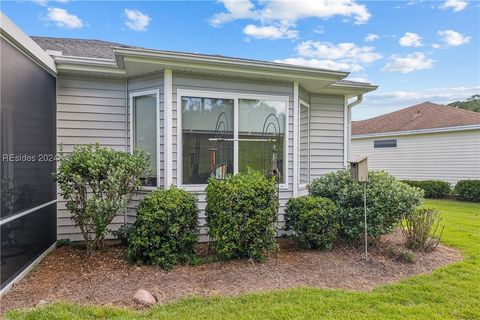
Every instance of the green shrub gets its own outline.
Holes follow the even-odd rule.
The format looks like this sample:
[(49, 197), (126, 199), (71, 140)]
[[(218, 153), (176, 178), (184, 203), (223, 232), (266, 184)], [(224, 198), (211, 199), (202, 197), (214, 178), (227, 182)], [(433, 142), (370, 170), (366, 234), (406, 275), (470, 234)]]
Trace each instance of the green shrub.
[(128, 251), (128, 260), (138, 263), (158, 265), (165, 269), (170, 269), (175, 265), (183, 263), (187, 263), (191, 260), (195, 253), (194, 247), (198, 240), (198, 233), (199, 231), (198, 220), (199, 209), (198, 211), (196, 196), (177, 188), (173, 187), (166, 190), (156, 190), (145, 196), (139, 205), (137, 213), (137, 219), (134, 224), (128, 240), (129, 244)]
[(388, 257), (394, 260), (404, 263), (412, 264), (416, 261), (416, 257), (414, 253), (401, 247), (395, 245), (391, 245), (386, 248), (385, 253)]
[(406, 240), (406, 246), (413, 250), (433, 251), (438, 246), (443, 232), (444, 226), (439, 230), (441, 220), (440, 213), (434, 208), (424, 207), (420, 207), (405, 216), (402, 225), (402, 232)]
[(479, 202), (480, 202), (480, 180), (461, 180), (457, 182), (457, 183), (454, 190), (455, 196), (459, 199), (464, 201)]
[[(369, 171), (369, 181), (367, 185), (367, 224), (369, 236), (375, 238), (393, 231), (404, 216), (412, 211), (421, 204), (423, 197), (423, 191), (400, 182), (384, 171)], [(308, 187), (309, 192), (312, 196), (329, 198), (334, 201), (339, 209), (340, 225), (340, 236), (348, 241), (359, 241), (363, 235), (364, 229), (364, 187), (362, 183), (350, 181), (350, 170), (343, 169), (326, 175), (313, 181)]]
[(142, 153), (138, 151), (132, 154), (103, 147), (97, 144), (75, 147), (73, 152), (61, 158), (56, 176), (61, 195), (66, 201), (66, 207), (70, 210), (72, 219), (77, 227), (81, 230), (89, 255), (95, 250), (103, 248), (104, 240), (109, 231), (108, 226), (115, 217), (126, 210), (132, 194), (139, 188), (142, 176), (147, 172), (148, 164), (148, 158)]
[(338, 220), (338, 211), (333, 201), (325, 198), (308, 196), (292, 198), (287, 202), (285, 214), (285, 229), (288, 230), (292, 229), (295, 233), (294, 238), (300, 246), (310, 249), (330, 249), (337, 237), (339, 227)]
[(451, 187), (449, 183), (445, 181), (439, 180), (403, 180), (401, 181), (408, 184), (411, 186), (419, 188), (423, 190), (425, 194), (425, 198), (433, 198), (435, 199), (448, 197), (451, 193)]
[(405, 263), (411, 264), (415, 263), (416, 259), (416, 257), (414, 253), (410, 251), (404, 250), (406, 251), (402, 251), (397, 258), (398, 261)]
[(132, 231), (133, 225), (123, 224), (122, 225), (119, 229), (111, 231), (112, 235), (119, 240), (120, 240), (123, 245), (128, 245), (128, 243), (131, 231)]
[(278, 205), (277, 186), (275, 180), (266, 179), (261, 173), (250, 170), (244, 174), (230, 175), (224, 180), (210, 179), (206, 191), (206, 198), (207, 202), (206, 211), (208, 231), (212, 247), (220, 259), (247, 258), (261, 261), (265, 259), (267, 254), (277, 250), (275, 223), (277, 219)]

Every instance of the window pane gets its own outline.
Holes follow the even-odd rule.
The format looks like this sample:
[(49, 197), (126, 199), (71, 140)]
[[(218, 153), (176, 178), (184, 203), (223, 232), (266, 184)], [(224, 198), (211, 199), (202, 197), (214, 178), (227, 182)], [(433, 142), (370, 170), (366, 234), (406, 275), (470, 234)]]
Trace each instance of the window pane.
[(397, 146), (397, 140), (395, 139), (386, 139), (384, 140), (374, 140), (374, 148), (392, 148)]
[(142, 150), (149, 155), (150, 165), (150, 172), (145, 178), (144, 185), (149, 186), (157, 186), (157, 155), (156, 126), (157, 128), (156, 119), (156, 95), (146, 95), (144, 96), (139, 96), (134, 98), (134, 148), (137, 149)]
[(216, 172), (233, 173), (233, 141), (210, 141), (209, 138), (233, 139), (234, 135), (234, 100), (230, 99), (198, 98), (196, 97), (182, 97), (182, 152), (183, 184), (206, 184), (209, 177)]
[(300, 115), (299, 119), (300, 123), (299, 145), (300, 151), (300, 184), (308, 184), (310, 179), (310, 169), (309, 162), (310, 164), (309, 137), (310, 136), (309, 129), (309, 108), (301, 104), (300, 107)]
[[(286, 103), (281, 101), (239, 99), (239, 172), (244, 172), (249, 168), (266, 173), (271, 166), (274, 153), (276, 153), (276, 163), (280, 173), (280, 182), (285, 182), (285, 176), (284, 164), (285, 154), (285, 137)], [(275, 139), (276, 141), (265, 142), (257, 141), (242, 141), (242, 139), (264, 139), (266, 138)], [(263, 135), (266, 131), (267, 136)]]

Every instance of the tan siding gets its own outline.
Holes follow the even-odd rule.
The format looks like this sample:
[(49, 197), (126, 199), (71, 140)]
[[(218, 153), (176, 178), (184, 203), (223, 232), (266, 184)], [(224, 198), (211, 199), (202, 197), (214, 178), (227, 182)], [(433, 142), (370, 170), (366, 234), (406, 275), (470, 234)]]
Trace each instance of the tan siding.
[[(352, 156), (368, 155), (369, 169), (383, 169), (400, 179), (413, 179), (417, 180), (436, 179), (444, 180), (453, 184), (462, 179), (480, 179), (480, 130), (473, 130), (469, 131), (463, 131), (423, 134), (373, 138), (357, 139), (352, 139)], [(388, 139), (397, 138), (397, 148), (373, 148), (373, 140)]]

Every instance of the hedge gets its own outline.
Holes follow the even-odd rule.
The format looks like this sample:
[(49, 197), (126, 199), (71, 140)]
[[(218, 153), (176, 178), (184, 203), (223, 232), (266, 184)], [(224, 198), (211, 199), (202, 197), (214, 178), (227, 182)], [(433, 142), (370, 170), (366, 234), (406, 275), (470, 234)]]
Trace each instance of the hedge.
[(277, 221), (278, 207), (277, 185), (274, 179), (268, 179), (261, 173), (250, 170), (248, 172), (227, 176), (225, 180), (218, 180), (210, 177), (206, 191), (206, 197), (207, 203), (206, 212), (208, 231), (212, 247), (218, 258), (225, 260), (235, 258), (247, 258), (261, 261), (265, 259), (268, 253), (277, 250), (275, 221)]
[(339, 227), (338, 218), (338, 210), (333, 201), (325, 198), (309, 196), (304, 196), (296, 198), (292, 198), (288, 200), (285, 212), (285, 230), (292, 230), (295, 232), (293, 237), (300, 246), (309, 249), (330, 249), (337, 237)]
[(454, 193), (457, 198), (464, 201), (479, 202), (480, 202), (480, 180), (461, 180), (459, 181), (458, 181), (454, 189)]
[(441, 198), (445, 198), (451, 195), (452, 188), (448, 182), (440, 180), (403, 180), (401, 181), (408, 184), (411, 186), (419, 188), (423, 190), (425, 194), (425, 198), (431, 198), (436, 199)]
[(189, 263), (195, 254), (194, 246), (198, 241), (199, 226), (198, 225), (198, 217), (199, 211), (197, 205), (197, 200), (196, 196), (177, 188), (173, 187), (166, 190), (157, 189), (149, 194), (140, 202), (137, 213), (137, 219), (133, 226), (128, 238), (128, 259), (133, 262), (147, 264), (153, 264), (158, 265), (165, 269), (171, 269), (174, 265), (184, 263)]
[[(402, 183), (384, 171), (370, 171), (368, 175), (369, 179), (367, 186), (367, 223), (369, 235), (374, 238), (393, 231), (404, 216), (412, 212), (422, 203), (423, 191)], [(364, 233), (364, 187), (360, 182), (351, 182), (349, 170), (343, 169), (323, 176), (314, 180), (308, 187), (309, 193), (314, 196), (329, 198), (334, 201), (339, 209), (340, 225), (340, 236), (349, 241), (359, 241)]]

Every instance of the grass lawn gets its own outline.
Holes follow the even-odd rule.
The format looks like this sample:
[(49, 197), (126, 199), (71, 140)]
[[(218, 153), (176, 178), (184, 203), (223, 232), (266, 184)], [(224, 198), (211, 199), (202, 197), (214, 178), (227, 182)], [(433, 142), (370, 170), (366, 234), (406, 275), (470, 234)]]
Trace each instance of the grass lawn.
[(171, 304), (157, 306), (147, 311), (138, 312), (124, 309), (101, 307), (86, 307), (69, 304), (53, 304), (46, 307), (30, 311), (13, 311), (8, 314), (9, 319), (229, 319), (302, 319), (310, 318), (331, 319), (480, 319), (480, 204), (467, 203), (443, 200), (428, 200), (426, 204), (437, 208), (442, 212), (446, 226), (442, 242), (447, 245), (460, 249), (464, 256), (464, 261), (437, 270), (432, 274), (412, 277), (395, 284), (380, 287), (371, 292), (349, 292), (341, 290), (330, 290), (303, 288), (263, 293), (249, 294), (231, 298), (190, 298)]

